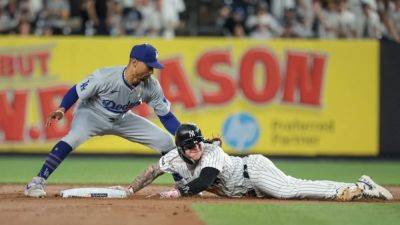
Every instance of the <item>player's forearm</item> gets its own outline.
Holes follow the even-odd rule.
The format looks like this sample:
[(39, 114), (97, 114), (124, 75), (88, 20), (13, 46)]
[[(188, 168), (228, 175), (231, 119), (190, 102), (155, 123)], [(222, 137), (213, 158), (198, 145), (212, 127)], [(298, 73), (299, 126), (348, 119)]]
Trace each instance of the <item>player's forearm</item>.
[(181, 196), (192, 196), (204, 191), (212, 185), (215, 181), (219, 172), (220, 171), (215, 168), (210, 167), (206, 167), (201, 170), (199, 177), (193, 180), (187, 184), (179, 188), (178, 189), (180, 193)]
[(177, 129), (180, 125), (180, 123), (173, 113), (171, 112), (169, 112), (169, 113), (163, 116), (158, 116), (161, 122), (166, 129), (174, 136)]
[(64, 108), (65, 112), (79, 99), (76, 89), (76, 85), (74, 85), (65, 95), (62, 100), (61, 105), (60, 103), (60, 108)]
[(159, 176), (165, 172), (161, 171), (159, 166), (157, 162), (156, 164), (151, 165), (141, 174), (135, 178), (133, 182), (129, 185), (129, 189), (131, 189), (134, 193), (140, 190), (146, 186), (150, 184)]

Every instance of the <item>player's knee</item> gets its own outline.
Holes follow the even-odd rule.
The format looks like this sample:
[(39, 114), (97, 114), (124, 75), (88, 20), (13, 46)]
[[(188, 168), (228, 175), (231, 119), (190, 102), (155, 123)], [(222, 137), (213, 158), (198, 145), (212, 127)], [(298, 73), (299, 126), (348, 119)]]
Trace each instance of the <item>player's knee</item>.
[(254, 154), (254, 158), (259, 160), (263, 160), (265, 157), (263, 155), (259, 154)]
[(72, 135), (68, 135), (64, 137), (60, 140), (63, 141), (72, 147), (72, 149), (74, 149), (84, 142), (85, 141), (88, 139), (86, 137), (82, 135), (83, 136)]
[(262, 161), (266, 158), (262, 155), (260, 154), (253, 154), (249, 156), (250, 159), (254, 161)]

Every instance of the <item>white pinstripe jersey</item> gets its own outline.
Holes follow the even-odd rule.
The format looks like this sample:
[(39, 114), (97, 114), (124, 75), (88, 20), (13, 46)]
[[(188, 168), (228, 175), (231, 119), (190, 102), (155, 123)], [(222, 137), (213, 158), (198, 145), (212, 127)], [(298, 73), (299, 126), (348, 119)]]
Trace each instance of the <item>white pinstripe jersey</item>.
[(191, 166), (185, 163), (180, 157), (177, 149), (172, 150), (162, 157), (160, 158), (159, 163), (160, 169), (164, 172), (171, 173), (178, 173), (183, 179), (176, 184), (179, 186), (184, 185), (199, 177), (201, 170), (206, 167), (212, 167), (218, 169), (220, 172), (217, 177), (217, 181), (215, 183), (208, 191), (209, 191), (222, 196), (228, 196), (232, 197), (244, 195), (251, 186), (248, 181), (243, 178), (243, 163), (242, 158), (238, 157), (230, 156), (223, 151), (219, 146), (213, 144), (201, 143), (203, 151), (203, 155), (199, 161), (195, 166)]
[(156, 114), (162, 116), (166, 114), (170, 111), (170, 104), (164, 96), (159, 82), (155, 78), (150, 77), (147, 82), (141, 82), (135, 87), (131, 88), (126, 82), (123, 77), (124, 66), (118, 66), (114, 67), (102, 68), (95, 71), (85, 79), (76, 85), (76, 90), (80, 100), (81, 100), (80, 106), (88, 107), (104, 115), (109, 118), (117, 118), (124, 114), (132, 108), (144, 102), (148, 103), (154, 110)]

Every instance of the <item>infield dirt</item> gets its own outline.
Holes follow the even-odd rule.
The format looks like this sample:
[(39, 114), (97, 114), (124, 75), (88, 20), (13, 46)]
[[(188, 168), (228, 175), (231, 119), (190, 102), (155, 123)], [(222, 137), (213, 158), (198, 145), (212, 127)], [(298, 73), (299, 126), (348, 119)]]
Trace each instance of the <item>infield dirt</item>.
[[(160, 199), (153, 197), (148, 199), (147, 196), (165, 190), (169, 190), (171, 187), (165, 186), (151, 185), (139, 192), (134, 196), (128, 199), (64, 199), (56, 195), (62, 190), (75, 187), (106, 187), (102, 185), (50, 185), (46, 188), (48, 195), (46, 198), (38, 199), (28, 198), (23, 195), (23, 185), (5, 184), (7, 185), (0, 185), (0, 224), (5, 225), (29, 224), (42, 225), (77, 225), (81, 224), (90, 225), (109, 225), (113, 224), (134, 225), (148, 225), (152, 224), (173, 225), (195, 225), (204, 224), (191, 209), (191, 204), (196, 203), (233, 203), (246, 202), (258, 204), (264, 203), (287, 204), (301, 201), (299, 200), (281, 200), (249, 198), (237, 199), (221, 198), (211, 194), (205, 194), (201, 197), (186, 198), (171, 200)], [(394, 200), (386, 203), (400, 203), (400, 186), (391, 186), (387, 188), (394, 194)], [(308, 201), (310, 204), (322, 202), (328, 204), (333, 201)], [(343, 204), (353, 204), (351, 202)]]

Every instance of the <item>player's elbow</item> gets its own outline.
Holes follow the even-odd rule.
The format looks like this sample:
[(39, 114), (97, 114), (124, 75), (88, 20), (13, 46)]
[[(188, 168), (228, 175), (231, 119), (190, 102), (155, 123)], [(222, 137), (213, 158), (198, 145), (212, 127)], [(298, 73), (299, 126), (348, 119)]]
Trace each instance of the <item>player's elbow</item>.
[(201, 187), (202, 191), (203, 191), (211, 187), (214, 183), (216, 179), (216, 177), (210, 177), (212, 178), (208, 178), (202, 179), (204, 180), (199, 183), (201, 183)]

